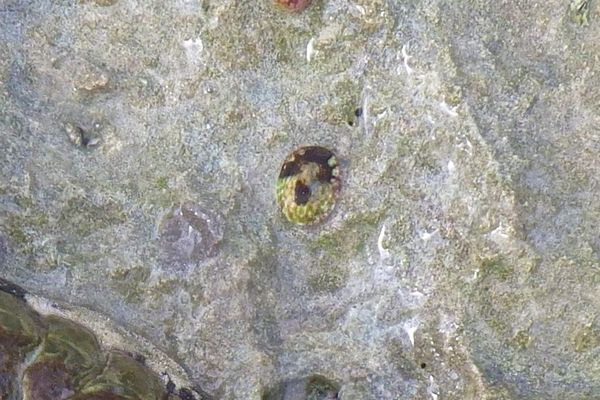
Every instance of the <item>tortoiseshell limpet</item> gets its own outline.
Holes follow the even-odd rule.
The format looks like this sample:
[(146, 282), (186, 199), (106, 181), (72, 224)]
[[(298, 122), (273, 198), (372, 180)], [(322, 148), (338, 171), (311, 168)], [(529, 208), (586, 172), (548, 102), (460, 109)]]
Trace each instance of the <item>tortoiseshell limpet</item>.
[(330, 150), (319, 146), (309, 146), (299, 148), (290, 154), (283, 163), (277, 183), (276, 191), (277, 201), (283, 213), (289, 221), (302, 225), (307, 225), (319, 222), (329, 215), (333, 208), (340, 188), (340, 172), (336, 157)]

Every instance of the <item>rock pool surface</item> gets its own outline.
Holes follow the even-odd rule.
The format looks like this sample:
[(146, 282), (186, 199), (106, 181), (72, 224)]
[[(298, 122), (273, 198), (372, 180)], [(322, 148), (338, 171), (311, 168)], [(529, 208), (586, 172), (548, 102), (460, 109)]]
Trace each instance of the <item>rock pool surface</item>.
[[(7, 0), (0, 2), (0, 276), (38, 296), (98, 314), (155, 346), (184, 369), (195, 387), (214, 399), (298, 400), (303, 399), (600, 399), (600, 234), (600, 3), (593, 1), (469, 1), (315, 0), (300, 13), (285, 12), (270, 0), (81, 1)], [(344, 174), (334, 212), (320, 225), (304, 227), (288, 222), (276, 205), (275, 188), (282, 161), (292, 150), (309, 145), (332, 149)], [(32, 313), (18, 332), (19, 347), (12, 347), (0, 373), (15, 374), (14, 364), (43, 338)]]

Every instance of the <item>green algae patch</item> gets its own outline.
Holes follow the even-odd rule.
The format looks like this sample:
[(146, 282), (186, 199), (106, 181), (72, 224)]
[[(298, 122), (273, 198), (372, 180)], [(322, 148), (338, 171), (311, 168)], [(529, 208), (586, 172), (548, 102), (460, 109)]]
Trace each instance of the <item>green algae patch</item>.
[(32, 350), (41, 343), (44, 331), (40, 317), (34, 311), (27, 307), (24, 301), (8, 293), (0, 292), (0, 394), (0, 398), (4, 399), (13, 398), (12, 396), (16, 391), (17, 381), (19, 374), (20, 364), (26, 359), (26, 354)]
[(358, 81), (357, 81), (348, 76), (339, 80), (332, 85), (328, 98), (321, 107), (321, 111), (324, 121), (333, 125), (348, 125), (353, 126), (356, 122), (359, 106), (361, 89)]
[(482, 260), (480, 266), (480, 275), (481, 279), (485, 279), (487, 277), (494, 277), (501, 281), (505, 281), (509, 279), (513, 274), (513, 267), (500, 257), (490, 257)]
[(276, 34), (273, 38), (272, 44), (275, 51), (275, 56), (278, 62), (288, 65), (291, 67), (298, 63), (299, 56), (303, 56), (302, 52), (306, 44), (310, 39), (310, 33), (304, 28), (290, 26), (286, 28), (286, 33)]
[(101, 372), (103, 361), (100, 346), (92, 332), (73, 322), (56, 316), (49, 316), (46, 320), (48, 327), (48, 331), (44, 341), (42, 351), (32, 364), (28, 366), (23, 375), (23, 390), (25, 398), (35, 398), (44, 399), (50, 388), (54, 390), (73, 393), (84, 384), (89, 377)]
[(348, 261), (365, 258), (365, 249), (369, 243), (375, 243), (379, 222), (381, 218), (381, 212), (375, 211), (362, 213), (349, 218), (338, 230), (326, 232), (306, 243), (309, 252), (317, 255), (319, 261), (308, 274), (307, 285), (314, 293), (330, 293), (344, 287), (349, 277)]
[(125, 399), (152, 399), (157, 400), (165, 398), (164, 391), (159, 377), (151, 372), (148, 368), (124, 352), (116, 351), (111, 351), (108, 355), (106, 365), (100, 374), (88, 383), (82, 392), (84, 394), (101, 395), (105, 393), (119, 393), (120, 398)]
[(532, 339), (527, 330), (519, 330), (517, 332), (512, 339), (512, 343), (516, 348), (520, 349), (524, 349), (528, 348), (531, 343)]
[(355, 215), (347, 219), (342, 226), (334, 231), (328, 231), (315, 238), (311, 238), (307, 243), (308, 248), (313, 252), (319, 252), (323, 255), (339, 257), (351, 257), (356, 256), (358, 252), (364, 249), (366, 242), (376, 242), (373, 236), (377, 229), (382, 213), (378, 210)]
[(319, 273), (309, 276), (307, 284), (313, 293), (321, 293), (334, 292), (342, 287), (346, 284), (348, 277), (348, 271), (338, 267), (331, 267)]
[(569, 6), (569, 15), (572, 21), (582, 26), (587, 26), (589, 23), (590, 8), (591, 0), (572, 0)]
[(0, 345), (5, 344), (10, 344), (11, 351), (20, 349), (26, 352), (39, 344), (41, 341), (43, 330), (42, 324), (39, 316), (26, 306), (24, 302), (11, 294), (0, 292)]
[(29, 205), (23, 212), (8, 215), (4, 218), (0, 220), (0, 227), (19, 250), (25, 254), (31, 253), (34, 249), (34, 241), (49, 224), (49, 217), (43, 210), (38, 208), (33, 205)]
[(9, 238), (22, 250), (31, 250), (29, 246), (31, 239), (30, 235), (23, 229), (23, 225), (19, 217), (13, 215), (8, 218), (5, 224), (5, 230), (7, 233)]
[(142, 266), (134, 266), (132, 267), (120, 267), (111, 272), (110, 276), (111, 278), (110, 282), (113, 289), (120, 294), (130, 303), (134, 303), (138, 304), (143, 302), (145, 297), (147, 294), (147, 279), (149, 278), (150, 272), (148, 269)]
[(575, 350), (575, 351), (579, 353), (588, 351), (597, 347), (600, 343), (600, 331), (597, 326), (591, 323), (579, 326), (574, 329), (571, 339), (571, 343)]
[(155, 179), (155, 187), (159, 189), (168, 189), (169, 185), (168, 184), (168, 178), (164, 176), (162, 176)]
[(112, 226), (121, 224), (126, 221), (126, 216), (122, 206), (111, 199), (100, 204), (96, 204), (85, 198), (82, 197), (70, 198), (64, 208), (62, 208), (58, 221), (59, 225), (66, 231), (80, 237), (87, 237), (95, 232)]

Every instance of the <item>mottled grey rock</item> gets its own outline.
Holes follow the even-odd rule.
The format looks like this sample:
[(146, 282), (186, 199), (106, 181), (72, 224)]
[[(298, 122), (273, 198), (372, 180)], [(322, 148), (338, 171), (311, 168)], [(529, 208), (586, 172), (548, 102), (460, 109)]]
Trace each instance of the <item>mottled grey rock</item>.
[[(218, 399), (259, 399), (286, 383), (320, 375), (339, 385), (340, 399), (588, 399), (600, 393), (597, 277), (600, 270), (600, 163), (599, 101), (600, 7), (594, 2), (548, 0), (541, 2), (318, 0), (301, 13), (283, 13), (270, 1), (89, 1), (65, 3), (14, 0), (0, 5), (0, 235), (7, 245), (1, 274), (31, 292), (97, 311), (160, 347), (185, 367), (197, 387)], [(329, 220), (305, 229), (286, 222), (275, 205), (275, 181), (286, 154), (303, 145), (321, 145), (336, 152), (343, 172), (340, 197)], [(94, 147), (82, 146), (86, 133), (98, 140)], [(201, 212), (184, 216), (185, 203)]]

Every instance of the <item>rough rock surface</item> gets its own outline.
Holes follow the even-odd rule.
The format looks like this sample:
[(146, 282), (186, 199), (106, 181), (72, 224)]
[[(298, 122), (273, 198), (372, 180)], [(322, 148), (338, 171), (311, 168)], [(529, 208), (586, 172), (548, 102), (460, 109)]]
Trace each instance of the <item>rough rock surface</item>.
[[(600, 333), (598, 283), (600, 275), (600, 6), (596, 1), (469, 1), (315, 0), (303, 13), (286, 13), (267, 0), (89, 1), (3, 0), (0, 9), (0, 274), (32, 292), (98, 311), (148, 339), (181, 363), (201, 389), (218, 399), (272, 399), (327, 398), (366, 399), (593, 399), (600, 394)], [(321, 145), (336, 151), (342, 171), (342, 193), (332, 216), (318, 227), (304, 228), (289, 224), (275, 206), (274, 189), (281, 162), (290, 151), (302, 145)], [(324, 382), (324, 386), (300, 388), (298, 382)]]

